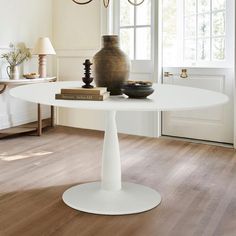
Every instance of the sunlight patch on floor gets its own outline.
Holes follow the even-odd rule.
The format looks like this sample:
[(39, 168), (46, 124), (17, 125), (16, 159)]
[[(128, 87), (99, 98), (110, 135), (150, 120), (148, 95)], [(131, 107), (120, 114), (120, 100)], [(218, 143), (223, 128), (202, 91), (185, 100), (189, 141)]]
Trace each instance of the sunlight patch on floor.
[(22, 154), (10, 155), (7, 153), (1, 153), (0, 156), (0, 160), (7, 161), (13, 161), (25, 159), (35, 157), (44, 156), (54, 153), (52, 152), (44, 151), (41, 151), (37, 152), (27, 152)]
[(176, 179), (179, 179), (179, 181), (183, 181), (184, 179), (188, 178), (190, 174), (196, 170), (197, 166), (197, 165), (190, 163), (182, 163), (176, 166), (176, 167), (171, 169), (171, 173), (170, 176)]

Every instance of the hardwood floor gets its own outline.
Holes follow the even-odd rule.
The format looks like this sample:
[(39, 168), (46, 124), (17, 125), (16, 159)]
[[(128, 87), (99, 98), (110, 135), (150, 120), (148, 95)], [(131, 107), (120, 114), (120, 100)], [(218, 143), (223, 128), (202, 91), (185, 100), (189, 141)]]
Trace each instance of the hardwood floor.
[(145, 213), (127, 216), (101, 216), (83, 213), (71, 209), (62, 202), (61, 197), (64, 191), (71, 186), (81, 183), (99, 180), (100, 174), (101, 159), (103, 136), (102, 132), (59, 127), (44, 133), (43, 137), (29, 136), (0, 140), (0, 235), (28, 236), (49, 235), (58, 236), (62, 235), (69, 236), (165, 236), (236, 236), (236, 152), (232, 149), (165, 139), (154, 139), (134, 136), (120, 135), (123, 176), (123, 180), (147, 185), (159, 191), (163, 198), (161, 205), (154, 209)]

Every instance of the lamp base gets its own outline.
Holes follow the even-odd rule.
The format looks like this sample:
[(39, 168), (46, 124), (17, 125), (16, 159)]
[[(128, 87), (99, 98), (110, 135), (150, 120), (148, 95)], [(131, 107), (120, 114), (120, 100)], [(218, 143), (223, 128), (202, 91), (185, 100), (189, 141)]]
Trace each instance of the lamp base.
[(39, 71), (40, 78), (46, 78), (47, 76), (47, 70), (46, 66), (47, 62), (47, 58), (46, 55), (39, 55), (39, 68), (38, 73)]

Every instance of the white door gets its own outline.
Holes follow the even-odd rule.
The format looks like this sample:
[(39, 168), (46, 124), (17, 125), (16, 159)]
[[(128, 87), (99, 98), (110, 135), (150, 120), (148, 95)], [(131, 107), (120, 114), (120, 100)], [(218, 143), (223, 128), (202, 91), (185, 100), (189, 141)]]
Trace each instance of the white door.
[[(228, 104), (213, 108), (195, 111), (175, 112), (164, 112), (162, 115), (162, 134), (165, 135), (228, 143), (233, 143), (233, 119), (234, 115), (233, 106), (234, 64), (234, 0), (163, 0), (163, 83), (181, 85), (201, 88), (221, 92), (227, 94), (231, 100)], [(181, 69), (187, 69), (188, 78), (181, 78)]]

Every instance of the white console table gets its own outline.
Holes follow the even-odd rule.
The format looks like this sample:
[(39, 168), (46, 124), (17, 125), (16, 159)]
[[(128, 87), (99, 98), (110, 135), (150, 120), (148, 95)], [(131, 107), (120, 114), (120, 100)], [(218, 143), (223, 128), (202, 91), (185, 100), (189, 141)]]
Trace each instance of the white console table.
[(67, 190), (63, 195), (63, 199), (66, 204), (72, 208), (82, 211), (90, 213), (109, 215), (123, 215), (143, 212), (151, 209), (157, 206), (161, 201), (161, 195), (155, 190), (148, 187), (132, 183), (124, 183), (121, 179), (121, 170), (119, 146), (115, 117), (117, 111), (141, 111), (145, 112), (152, 111), (172, 111), (206, 108), (228, 102), (228, 97), (223, 94), (206, 90), (194, 88), (170, 85), (154, 85), (155, 91), (148, 99), (128, 99), (124, 96), (119, 96), (111, 97), (107, 100), (102, 102), (96, 101), (78, 101), (56, 100), (54, 95), (60, 92), (61, 88), (82, 86), (80, 82), (57, 82), (57, 83), (33, 85), (15, 88), (10, 91), (10, 95), (31, 102), (62, 107), (93, 110), (101, 110), (106, 111), (106, 125), (103, 149), (101, 178), (101, 182), (88, 183), (75, 186)]
[[(36, 126), (32, 123), (6, 129), (2, 130), (0, 130), (0, 138), (3, 137), (16, 134), (27, 133), (35, 131), (37, 131), (37, 136), (41, 136), (43, 128), (48, 126), (47, 122), (43, 122), (41, 112), (41, 105), (42, 104), (38, 103), (37, 112), (37, 122)], [(48, 77), (46, 78), (26, 79), (22, 78), (17, 80), (3, 79), (0, 80), (0, 95), (3, 94), (7, 87), (11, 88), (12, 87), (24, 85), (35, 84), (43, 83), (54, 82), (56, 81), (56, 77)], [(54, 126), (54, 108), (55, 107), (51, 106), (51, 113), (50, 126)]]

